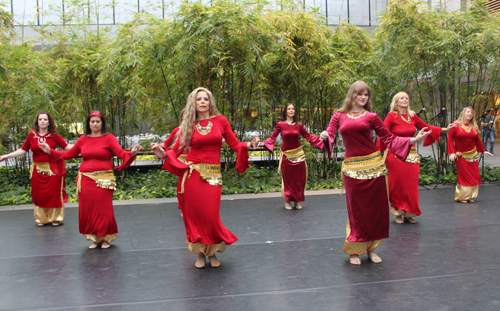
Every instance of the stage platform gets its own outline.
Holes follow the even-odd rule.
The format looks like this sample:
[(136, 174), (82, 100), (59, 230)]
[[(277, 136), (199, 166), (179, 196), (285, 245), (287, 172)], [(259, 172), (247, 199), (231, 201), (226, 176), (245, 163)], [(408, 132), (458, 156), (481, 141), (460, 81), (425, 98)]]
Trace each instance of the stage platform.
[(183, 221), (175, 202), (131, 201), (114, 206), (120, 234), (110, 249), (87, 249), (89, 244), (78, 231), (77, 208), (67, 207), (65, 225), (37, 227), (34, 221), (32, 209), (0, 209), (0, 310), (90, 310), (94, 311), (137, 310), (229, 310), (351, 310), (500, 310), (500, 186), (491, 184), (481, 186), (476, 203), (466, 204), (453, 202), (454, 186), (439, 186), (434, 190), (420, 190), (420, 201), (423, 215), (417, 218), (418, 223), (398, 225), (391, 216), (390, 238), (383, 243), (377, 252), (384, 260), (381, 264), (373, 264), (362, 255), (362, 266), (349, 265), (347, 255), (342, 250), (347, 216), (345, 197), (339, 194), (307, 195), (302, 210), (285, 211), (282, 199), (276, 195), (225, 197), (221, 205), (221, 218), (226, 225), (240, 240), (218, 256), (223, 266), (216, 269), (209, 267), (199, 270), (193, 266), (197, 256), (187, 251)]

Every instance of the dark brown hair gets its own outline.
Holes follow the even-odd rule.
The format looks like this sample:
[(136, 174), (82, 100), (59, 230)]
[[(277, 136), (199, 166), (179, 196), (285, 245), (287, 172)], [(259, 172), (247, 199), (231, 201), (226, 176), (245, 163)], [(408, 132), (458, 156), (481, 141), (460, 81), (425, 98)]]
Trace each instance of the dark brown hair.
[(106, 122), (104, 116), (101, 112), (97, 111), (92, 111), (87, 118), (86, 123), (85, 131), (85, 135), (89, 135), (92, 133), (89, 125), (91, 116), (94, 113), (98, 113), (102, 116), (100, 116), (102, 124), (101, 127), (101, 134), (105, 134), (108, 133), (106, 129)]
[(48, 132), (53, 134), (57, 134), (57, 129), (55, 124), (50, 114), (46, 112), (40, 112), (37, 116), (34, 125), (34, 129), (38, 134), (40, 129), (39, 130), (38, 120), (40, 115), (42, 114), (46, 114), (48, 118), (49, 121)]
[(295, 112), (294, 116), (293, 117), (293, 123), (298, 124), (297, 117), (297, 111), (295, 105), (292, 103), (287, 103), (284, 107), (282, 113), (282, 121), (286, 121), (287, 119), (287, 110), (290, 105), (294, 106)]

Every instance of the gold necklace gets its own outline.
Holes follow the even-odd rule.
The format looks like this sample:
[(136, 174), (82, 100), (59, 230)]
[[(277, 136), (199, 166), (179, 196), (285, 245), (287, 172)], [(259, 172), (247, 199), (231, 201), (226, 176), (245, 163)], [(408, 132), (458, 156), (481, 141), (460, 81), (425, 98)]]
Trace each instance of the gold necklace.
[(466, 124), (462, 124), (461, 127), (463, 129), (468, 133), (470, 133), (472, 129), (472, 126), (471, 125), (467, 126), (464, 125)]
[(351, 118), (352, 119), (357, 119), (365, 115), (366, 115), (367, 111), (365, 110), (363, 110), (363, 111), (357, 114), (353, 114), (352, 112), (347, 113), (347, 117)]
[(401, 119), (405, 122), (409, 124), (411, 123), (411, 118), (408, 114), (408, 119), (405, 119), (401, 113), (400, 115)]
[(198, 120), (198, 123), (196, 125), (196, 130), (202, 135), (206, 135), (211, 132), (212, 127), (213, 125), (211, 121), (208, 122), (207, 126), (201, 126), (200, 122)]

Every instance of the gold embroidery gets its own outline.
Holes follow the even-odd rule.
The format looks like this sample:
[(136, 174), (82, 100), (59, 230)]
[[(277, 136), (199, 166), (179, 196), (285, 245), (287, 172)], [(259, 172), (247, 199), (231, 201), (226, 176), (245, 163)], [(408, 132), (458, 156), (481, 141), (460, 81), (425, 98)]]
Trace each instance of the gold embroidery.
[(180, 193), (183, 194), (184, 192), (184, 186), (186, 178), (190, 178), (193, 170), (196, 170), (200, 175), (200, 179), (214, 186), (222, 186), (222, 177), (221, 173), (220, 164), (208, 164), (204, 163), (194, 164), (188, 161), (187, 165), (189, 165), (189, 169), (186, 170), (183, 176), (181, 184), (181, 189)]
[(470, 133), (472, 129), (472, 126), (471, 125), (467, 126), (464, 125), (466, 124), (462, 124), (461, 127), (463, 129), (468, 133)]
[(365, 115), (366, 115), (367, 111), (365, 109), (364, 111), (357, 114), (350, 113), (352, 112), (347, 113), (347, 117), (351, 118), (352, 119), (357, 119)]
[(411, 118), (408, 114), (408, 119), (406, 119), (402, 116), (404, 115), (400, 115), (401, 119), (405, 122), (409, 124), (411, 123)]
[(302, 146), (299, 147), (295, 149), (294, 149), (283, 151), (280, 152), (279, 159), (278, 171), (281, 175), (281, 169), (283, 156), (287, 156), (286, 157), (288, 161), (294, 163), (303, 162), (307, 159), (304, 152)]
[(474, 149), (466, 152), (458, 152), (457, 150), (456, 155), (459, 156), (460, 156), (465, 160), (469, 162), (478, 162), (479, 159), (477, 149), (476, 151), (476, 146)]
[(358, 179), (374, 179), (387, 174), (387, 169), (380, 152), (378, 151), (366, 156), (354, 157), (346, 158), (342, 165), (342, 173), (347, 176), (351, 178)]
[(90, 178), (95, 181), (96, 181), (97, 187), (115, 190), (116, 188), (116, 179), (114, 174), (112, 170), (108, 171), (100, 171), (84, 173), (79, 171), (78, 178), (77, 188), (77, 192), (80, 193), (81, 191), (81, 183), (82, 175)]
[(421, 159), (420, 155), (416, 152), (416, 148), (415, 147), (411, 147), (410, 152), (405, 161), (405, 162), (410, 163), (416, 163), (420, 164), (421, 163)]
[(50, 168), (50, 163), (48, 162), (32, 162), (30, 168), (30, 180), (32, 177), (35, 166), (38, 173), (41, 174), (49, 176), (53, 176), (57, 175), (53, 173)]

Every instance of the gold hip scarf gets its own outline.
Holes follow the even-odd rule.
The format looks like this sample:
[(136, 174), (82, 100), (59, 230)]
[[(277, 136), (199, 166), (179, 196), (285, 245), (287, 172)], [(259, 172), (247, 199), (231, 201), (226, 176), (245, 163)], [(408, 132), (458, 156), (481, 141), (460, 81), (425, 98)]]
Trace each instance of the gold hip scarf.
[(53, 176), (57, 175), (53, 173), (50, 168), (50, 163), (48, 162), (32, 162), (30, 168), (30, 179), (31, 179), (33, 174), (34, 168), (36, 165), (36, 169), (39, 174), (41, 174), (49, 176)]
[(182, 180), (181, 185), (181, 189), (180, 193), (183, 194), (184, 192), (184, 186), (186, 178), (190, 178), (193, 170), (196, 170), (200, 175), (200, 179), (214, 186), (222, 186), (221, 164), (209, 164), (205, 163), (193, 164), (190, 162), (187, 163), (189, 165), (189, 169), (185, 171)]
[(298, 147), (299, 148), (283, 151), (281, 151), (279, 155), (279, 162), (278, 171), (281, 175), (281, 168), (282, 164), (283, 156), (286, 156), (288, 161), (294, 163), (302, 162), (306, 161), (306, 157), (304, 152), (302, 146)]
[(95, 181), (96, 181), (97, 187), (115, 190), (116, 184), (116, 179), (114, 174), (112, 170), (108, 170), (110, 171), (104, 171), (88, 172), (84, 173), (79, 171), (78, 175), (77, 192), (78, 193), (82, 192), (81, 191), (81, 183), (82, 175), (90, 178)]
[(420, 155), (416, 152), (416, 148), (415, 147), (411, 147), (410, 152), (405, 161), (405, 162), (410, 163), (416, 163), (420, 164), (421, 163), (421, 159)]
[(342, 174), (355, 179), (373, 179), (381, 176), (385, 176), (387, 172), (386, 166), (379, 150), (367, 156), (351, 157), (344, 159), (342, 166)]
[(469, 162), (478, 162), (478, 153), (475, 146), (475, 148), (474, 149), (466, 152), (458, 152), (457, 150), (456, 155), (459, 156), (460, 156), (465, 160)]
[(187, 154), (181, 154), (178, 158), (178, 160), (184, 163), (186, 163), (186, 160)]

